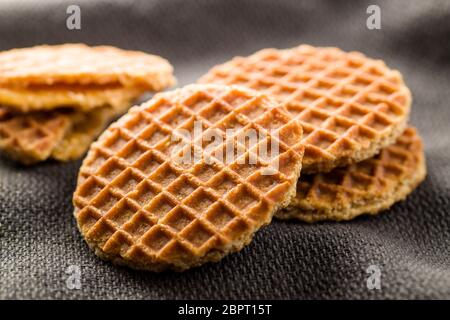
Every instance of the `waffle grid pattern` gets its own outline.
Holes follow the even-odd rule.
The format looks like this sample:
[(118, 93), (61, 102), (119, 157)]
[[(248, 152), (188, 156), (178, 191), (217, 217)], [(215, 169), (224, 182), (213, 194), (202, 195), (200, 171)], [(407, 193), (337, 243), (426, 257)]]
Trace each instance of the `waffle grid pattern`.
[(0, 107), (0, 149), (5, 151), (11, 156), (25, 163), (30, 163), (48, 158), (52, 151), (59, 142), (70, 127), (70, 120), (69, 116), (61, 113), (54, 112), (42, 114), (36, 113), (17, 115), (11, 114), (5, 107)]
[[(266, 49), (246, 58), (238, 57), (228, 62), (213, 68), (198, 81), (202, 83), (237, 84), (267, 93), (287, 104), (289, 113), (301, 122), (304, 132), (305, 154), (302, 168), (306, 172), (328, 171), (335, 167), (362, 160), (373, 155), (382, 147), (395, 141), (384, 141), (398, 126), (394, 139), (405, 129), (411, 101), (410, 92), (404, 84), (401, 75), (398, 71), (388, 69), (382, 61), (372, 60), (359, 53), (346, 53), (336, 48), (317, 48), (304, 45), (286, 50)], [(382, 142), (378, 149), (372, 145)], [(360, 150), (374, 149), (365, 153)]]
[(290, 207), (294, 211), (296, 207), (300, 209), (314, 208), (318, 210), (349, 207), (356, 201), (360, 201), (365, 198), (388, 197), (394, 186), (410, 179), (418, 169), (418, 165), (423, 159), (423, 148), (421, 140), (414, 128), (409, 127), (398, 139), (395, 144), (383, 149), (377, 156), (344, 168), (339, 168), (327, 173), (311, 175), (304, 175), (297, 185), (297, 194)]
[[(119, 256), (123, 259), (138, 262), (133, 267), (158, 269), (157, 264), (164, 264), (176, 269), (182, 269), (201, 263), (208, 253), (239, 250), (260, 226), (268, 222), (277, 207), (286, 206), (290, 200), (289, 193), (295, 192), (295, 183), (299, 173), (303, 148), (298, 142), (301, 135), (301, 127), (282, 110), (271, 103), (266, 97), (247, 90), (217, 86), (200, 86), (194, 85), (173, 92), (159, 95), (147, 104), (134, 109), (109, 129), (92, 148), (80, 171), (79, 186), (74, 197), (77, 218), (82, 233), (108, 256)], [(181, 134), (178, 139), (184, 139), (192, 155), (201, 154), (201, 158), (197, 163), (185, 165), (174, 160), (173, 149), (176, 144), (170, 139), (170, 133), (177, 134), (177, 129), (192, 130), (194, 122), (200, 120), (206, 128), (200, 140), (211, 130), (223, 136), (228, 128), (240, 128), (233, 140), (247, 128), (255, 128), (269, 139), (274, 139), (267, 129), (275, 129), (279, 134), (280, 158), (257, 159), (257, 164), (239, 164), (237, 159), (231, 164), (223, 163), (217, 155), (224, 145), (219, 145), (208, 154), (199, 141), (191, 141)], [(235, 151), (240, 147), (246, 151), (242, 156), (246, 159), (256, 155), (264, 140), (252, 146), (234, 145)], [(275, 160), (279, 160), (279, 171), (269, 176), (262, 174)]]
[(11, 108), (0, 107), (0, 149), (13, 158), (25, 164), (31, 164), (51, 158), (61, 161), (67, 161), (80, 158), (88, 149), (93, 140), (98, 137), (110, 122), (129, 109), (130, 104), (126, 103), (116, 107), (104, 106), (88, 112), (81, 112), (70, 110), (43, 111), (26, 113), (13, 113)]

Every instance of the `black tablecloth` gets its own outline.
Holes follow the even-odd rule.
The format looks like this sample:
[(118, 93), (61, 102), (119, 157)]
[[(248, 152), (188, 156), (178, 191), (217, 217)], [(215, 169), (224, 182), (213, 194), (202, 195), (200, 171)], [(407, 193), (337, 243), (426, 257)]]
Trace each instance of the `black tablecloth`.
[[(0, 160), (0, 298), (148, 298), (152, 299), (185, 298), (273, 298), (278, 299), (369, 298), (450, 298), (450, 129), (450, 1), (279, 1), (268, 0), (238, 1), (195, 1), (177, 0), (145, 1), (73, 1), (65, 3), (39, 1), (30, 2), (6, 1), (0, 2), (0, 50), (44, 43), (83, 42), (90, 44), (110, 44), (129, 49), (137, 49), (162, 55), (173, 62), (180, 86), (192, 82), (214, 65), (237, 55), (246, 55), (265, 47), (285, 48), (304, 43), (361, 51), (372, 57), (384, 59), (390, 66), (401, 70), (414, 96), (411, 121), (420, 131), (424, 139), (428, 166), (428, 175), (424, 183), (403, 202), (395, 205), (385, 213), (376, 217), (362, 217), (347, 223), (323, 223), (311, 225), (300, 223), (276, 221), (258, 232), (253, 242), (238, 254), (230, 255), (217, 264), (210, 264), (182, 273), (169, 272), (158, 274), (133, 271), (101, 261), (90, 251), (78, 232), (72, 213), (71, 198), (80, 161), (65, 164), (49, 162), (30, 168), (23, 168), (5, 159)], [(81, 30), (67, 30), (66, 25), (66, 9), (69, 4), (78, 4), (81, 9)], [(381, 9), (381, 30), (369, 30), (366, 26), (368, 4), (378, 4)], [(80, 266), (82, 289), (73, 291), (66, 286), (67, 268), (72, 265)], [(368, 267), (376, 265), (381, 271), (381, 290), (367, 289)]]

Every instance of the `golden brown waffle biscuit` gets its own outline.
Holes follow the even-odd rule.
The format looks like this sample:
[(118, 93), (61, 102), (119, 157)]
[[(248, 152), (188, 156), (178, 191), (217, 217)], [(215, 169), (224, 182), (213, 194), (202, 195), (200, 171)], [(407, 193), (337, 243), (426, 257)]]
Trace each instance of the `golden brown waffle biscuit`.
[(284, 219), (293, 218), (308, 222), (314, 222), (324, 220), (349, 220), (363, 214), (376, 214), (383, 210), (387, 209), (396, 202), (403, 199), (416, 188), (419, 183), (425, 178), (426, 172), (425, 157), (421, 139), (414, 128), (407, 128), (394, 144), (385, 148), (375, 157), (344, 168), (337, 168), (330, 172), (313, 175), (303, 175), (297, 186), (297, 194), (288, 209), (280, 211), (275, 215), (279, 218)]
[(303, 141), (305, 145), (305, 153), (302, 170), (306, 173), (326, 172), (336, 167), (350, 164), (372, 157), (384, 147), (393, 143), (404, 130), (408, 119), (411, 101), (410, 91), (405, 85), (399, 72), (388, 68), (382, 61), (370, 59), (359, 53), (353, 52), (347, 53), (335, 48), (316, 48), (304, 45), (286, 50), (266, 49), (245, 58), (239, 57), (213, 68), (198, 81), (202, 83), (239, 84), (267, 93), (287, 104), (290, 113), (301, 121), (304, 130)]
[[(77, 187), (74, 196), (75, 216), (80, 230), (90, 247), (102, 258), (134, 268), (155, 271), (167, 269), (183, 270), (211, 261), (217, 261), (227, 254), (238, 251), (251, 241), (253, 234), (262, 226), (270, 222), (275, 211), (288, 205), (295, 193), (296, 180), (300, 172), (304, 146), (298, 142), (302, 133), (301, 126), (289, 116), (283, 108), (264, 95), (245, 88), (210, 85), (192, 85), (175, 91), (158, 94), (149, 102), (134, 108), (106, 131), (92, 146), (80, 170)], [(223, 142), (211, 150), (201, 144), (211, 131), (223, 137), (227, 129), (238, 129), (236, 133), (238, 137), (252, 128), (260, 134), (267, 134), (266, 139), (255, 144), (233, 145), (234, 154), (238, 148), (246, 152), (241, 157), (231, 163), (218, 160), (220, 152), (226, 146)], [(195, 131), (195, 121), (200, 121), (205, 131), (193, 142), (188, 138), (186, 149), (189, 155), (201, 155), (195, 163), (178, 161), (179, 150), (174, 152), (177, 143), (171, 139), (181, 129)], [(266, 157), (259, 157), (259, 152), (268, 141), (277, 141), (280, 150), (278, 157), (272, 148)], [(247, 161), (240, 164), (241, 160), (250, 159), (255, 154), (257, 161), (252, 164)], [(273, 175), (265, 175), (271, 170)]]
[(43, 85), (66, 84), (79, 84), (84, 85), (95, 84), (99, 85), (112, 84), (120, 84), (125, 87), (137, 86), (152, 90), (161, 90), (173, 84), (174, 80), (172, 75), (173, 69), (168, 61), (158, 56), (147, 54), (143, 52), (124, 50), (109, 46), (96, 46), (92, 47), (82, 44), (63, 44), (61, 45), (42, 45), (29, 48), (14, 49), (0, 53), (0, 85), (21, 86), (35, 84)]
[(127, 111), (129, 104), (116, 108), (106, 107), (98, 108), (87, 113), (70, 110), (56, 110), (48, 112), (41, 111), (22, 114), (15, 114), (5, 107), (0, 107), (0, 149), (12, 158), (24, 164), (31, 164), (51, 158), (63, 161), (78, 159), (85, 153), (92, 142), (114, 118)]
[(130, 102), (134, 100), (144, 93), (143, 89), (134, 87), (126, 88), (119, 86), (87, 86), (60, 85), (56, 86), (34, 86), (30, 88), (5, 88), (0, 87), (0, 104), (8, 106), (22, 112), (26, 112), (59, 108), (66, 106), (82, 111), (89, 111), (95, 108), (107, 105), (120, 109), (124, 105), (130, 104)]
[(69, 105), (86, 110), (108, 104), (113, 106), (122, 104), (120, 100), (126, 99), (131, 100), (147, 90), (159, 91), (174, 84), (173, 69), (167, 60), (157, 56), (135, 51), (129, 51), (107, 46), (90, 47), (83, 44), (65, 44), (51, 46), (45, 45), (28, 48), (16, 49), (0, 52), (0, 103), (24, 112), (31, 110), (38, 110), (58, 108)]

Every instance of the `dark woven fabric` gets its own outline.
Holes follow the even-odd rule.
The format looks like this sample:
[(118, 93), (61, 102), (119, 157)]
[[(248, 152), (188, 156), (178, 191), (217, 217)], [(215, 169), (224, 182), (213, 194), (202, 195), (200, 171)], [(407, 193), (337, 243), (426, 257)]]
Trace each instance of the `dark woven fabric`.
[[(71, 198), (80, 161), (64, 164), (50, 162), (30, 168), (23, 168), (5, 159), (0, 160), (0, 298), (127, 298), (131, 299), (252, 298), (298, 299), (349, 298), (450, 298), (450, 89), (450, 3), (446, 1), (380, 1), (382, 30), (367, 30), (366, 25), (368, 1), (233, 1), (200, 1), (172, 0), (150, 1), (75, 1), (82, 9), (81, 31), (66, 30), (66, 4), (36, 0), (33, 4), (22, 4), (18, 1), (1, 1), (0, 6), (0, 50), (44, 43), (83, 42), (90, 44), (109, 44), (156, 53), (168, 58), (174, 65), (180, 86), (192, 82), (216, 63), (222, 62), (235, 55), (246, 55), (265, 47), (290, 47), (302, 43), (337, 46), (347, 50), (359, 50), (370, 56), (383, 59), (391, 66), (402, 71), (414, 97), (411, 121), (420, 131), (425, 141), (429, 174), (424, 183), (404, 201), (378, 217), (363, 217), (347, 223), (324, 223), (312, 225), (276, 221), (258, 232), (253, 242), (240, 253), (231, 255), (216, 264), (210, 264), (180, 274), (168, 272), (160, 274), (137, 272), (101, 261), (90, 251), (78, 232), (72, 213)], [(81, 290), (71, 290), (66, 287), (66, 270), (71, 264), (81, 267)], [(381, 269), (381, 290), (368, 290), (366, 269), (371, 265), (378, 265)]]

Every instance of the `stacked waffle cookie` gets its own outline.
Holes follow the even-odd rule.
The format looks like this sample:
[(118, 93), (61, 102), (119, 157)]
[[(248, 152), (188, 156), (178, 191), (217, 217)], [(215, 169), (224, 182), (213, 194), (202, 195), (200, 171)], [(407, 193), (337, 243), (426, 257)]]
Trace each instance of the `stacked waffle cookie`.
[(424, 178), (426, 171), (422, 142), (416, 130), (407, 126), (412, 97), (399, 72), (388, 68), (382, 61), (370, 59), (359, 53), (347, 53), (335, 48), (299, 47), (286, 50), (267, 49), (245, 58), (240, 57), (213, 68), (196, 83), (174, 91), (157, 94), (149, 101), (134, 108), (107, 129), (92, 146), (81, 167), (73, 200), (78, 226), (87, 243), (102, 258), (138, 269), (157, 271), (168, 269), (183, 270), (211, 261), (217, 261), (229, 253), (238, 251), (250, 242), (254, 234), (274, 216), (283, 219), (298, 219), (309, 222), (324, 220), (348, 220), (362, 214), (375, 214), (407, 196)]
[(140, 52), (128, 51), (106, 46), (90, 47), (80, 44), (64, 44), (66, 45), (43, 46), (5, 51), (0, 53), (0, 150), (15, 159), (25, 164), (31, 164), (51, 158), (63, 161), (77, 159), (85, 153), (91, 143), (105, 128), (108, 123), (128, 110), (132, 102), (148, 90), (158, 91), (172, 85), (174, 81), (171, 65), (162, 58)]
[(283, 219), (292, 218), (310, 222), (325, 220), (348, 220), (362, 214), (375, 214), (390, 207), (395, 202), (405, 198), (426, 176), (425, 158), (421, 138), (415, 129), (407, 126), (411, 102), (411, 95), (399, 72), (388, 68), (382, 61), (371, 59), (359, 53), (342, 51), (336, 48), (318, 48), (302, 45), (295, 48), (285, 50), (265, 49), (247, 57), (238, 57), (213, 68), (198, 81), (202, 83), (215, 83), (227, 85), (238, 84), (266, 93), (278, 101), (285, 104), (289, 114), (300, 121), (304, 132), (302, 139), (305, 148), (302, 175), (297, 185), (297, 193), (287, 209), (278, 211), (276, 216)]

